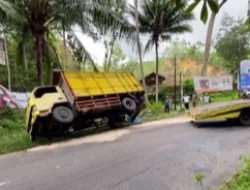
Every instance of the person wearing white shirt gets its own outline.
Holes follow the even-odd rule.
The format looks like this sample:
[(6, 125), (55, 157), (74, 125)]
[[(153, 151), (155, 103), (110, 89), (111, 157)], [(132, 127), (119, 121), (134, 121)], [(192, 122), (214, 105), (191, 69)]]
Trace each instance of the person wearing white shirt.
[(186, 94), (184, 94), (183, 99), (184, 105), (186, 110), (189, 110), (190, 97)]
[(209, 94), (206, 93), (204, 97), (204, 104), (206, 104), (210, 103), (210, 98)]

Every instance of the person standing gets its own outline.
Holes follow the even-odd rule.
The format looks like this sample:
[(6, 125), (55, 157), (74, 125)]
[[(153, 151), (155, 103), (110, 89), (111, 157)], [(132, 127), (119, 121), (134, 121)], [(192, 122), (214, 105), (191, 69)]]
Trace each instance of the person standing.
[(210, 97), (208, 93), (205, 94), (203, 100), (204, 98), (204, 104), (207, 104), (211, 102)]
[(168, 113), (171, 111), (170, 110), (170, 100), (168, 96), (166, 96), (165, 103), (165, 113), (169, 112)]
[(190, 97), (186, 94), (185, 93), (183, 99), (184, 105), (186, 110), (189, 110)]
[(192, 98), (193, 103), (193, 107), (196, 107), (198, 105), (199, 99), (198, 95), (196, 91), (194, 91)]
[(172, 110), (173, 102), (173, 98), (171, 97), (167, 98), (169, 99), (169, 110), (171, 111)]

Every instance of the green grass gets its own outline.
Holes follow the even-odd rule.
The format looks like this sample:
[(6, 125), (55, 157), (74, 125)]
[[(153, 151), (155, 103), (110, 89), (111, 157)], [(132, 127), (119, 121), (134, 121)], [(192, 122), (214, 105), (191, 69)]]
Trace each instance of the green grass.
[(242, 168), (240, 172), (235, 175), (234, 176), (231, 180), (227, 182), (220, 188), (217, 190), (250, 190), (250, 157), (247, 157), (245, 160), (245, 164), (243, 168)]
[(142, 119), (143, 122), (155, 121), (163, 119), (165, 119), (173, 117), (179, 116), (184, 114), (184, 111), (180, 112), (177, 112), (173, 111), (169, 113), (163, 113), (155, 115), (149, 116), (148, 117), (145, 113), (140, 119)]
[[(159, 103), (148, 103), (146, 109), (142, 111), (142, 113), (140, 117), (140, 120), (141, 118), (143, 122), (152, 121), (163, 119), (167, 118), (172, 117), (178, 116), (184, 114), (184, 108), (183, 111), (177, 111), (171, 110), (170, 113), (165, 113), (164, 110), (164, 104), (161, 102), (157, 102)], [(151, 111), (151, 115), (149, 117), (147, 114), (149, 110)], [(177, 105), (177, 110), (180, 110), (180, 105)], [(174, 109), (174, 104), (172, 108)]]
[(0, 148), (0, 154), (4, 154), (6, 153), (24, 150), (38, 145), (37, 141), (36, 143), (31, 142), (31, 141), (25, 129), (25, 115), (24, 111), (17, 110), (11, 109), (13, 110), (7, 109), (5, 109), (0, 111)]
[(232, 91), (227, 91), (229, 92), (222, 92), (212, 93), (210, 94), (212, 102), (219, 102), (228, 101), (235, 100), (239, 99), (239, 93), (234, 91), (230, 92)]

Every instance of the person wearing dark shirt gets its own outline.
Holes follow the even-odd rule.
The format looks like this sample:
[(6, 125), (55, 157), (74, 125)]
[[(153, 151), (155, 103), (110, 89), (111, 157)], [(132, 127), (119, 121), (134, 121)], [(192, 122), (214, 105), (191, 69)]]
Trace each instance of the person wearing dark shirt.
[(168, 112), (169, 114), (170, 110), (170, 100), (168, 96), (166, 96), (165, 103), (165, 113)]

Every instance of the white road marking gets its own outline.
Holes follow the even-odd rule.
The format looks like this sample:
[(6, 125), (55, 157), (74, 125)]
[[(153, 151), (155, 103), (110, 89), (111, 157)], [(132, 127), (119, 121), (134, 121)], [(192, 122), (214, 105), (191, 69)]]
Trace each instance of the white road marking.
[(62, 166), (59, 165), (55, 167), (57, 168), (58, 169)]
[(0, 183), (0, 187), (5, 185), (11, 183), (11, 181), (5, 181), (7, 182), (2, 182)]

